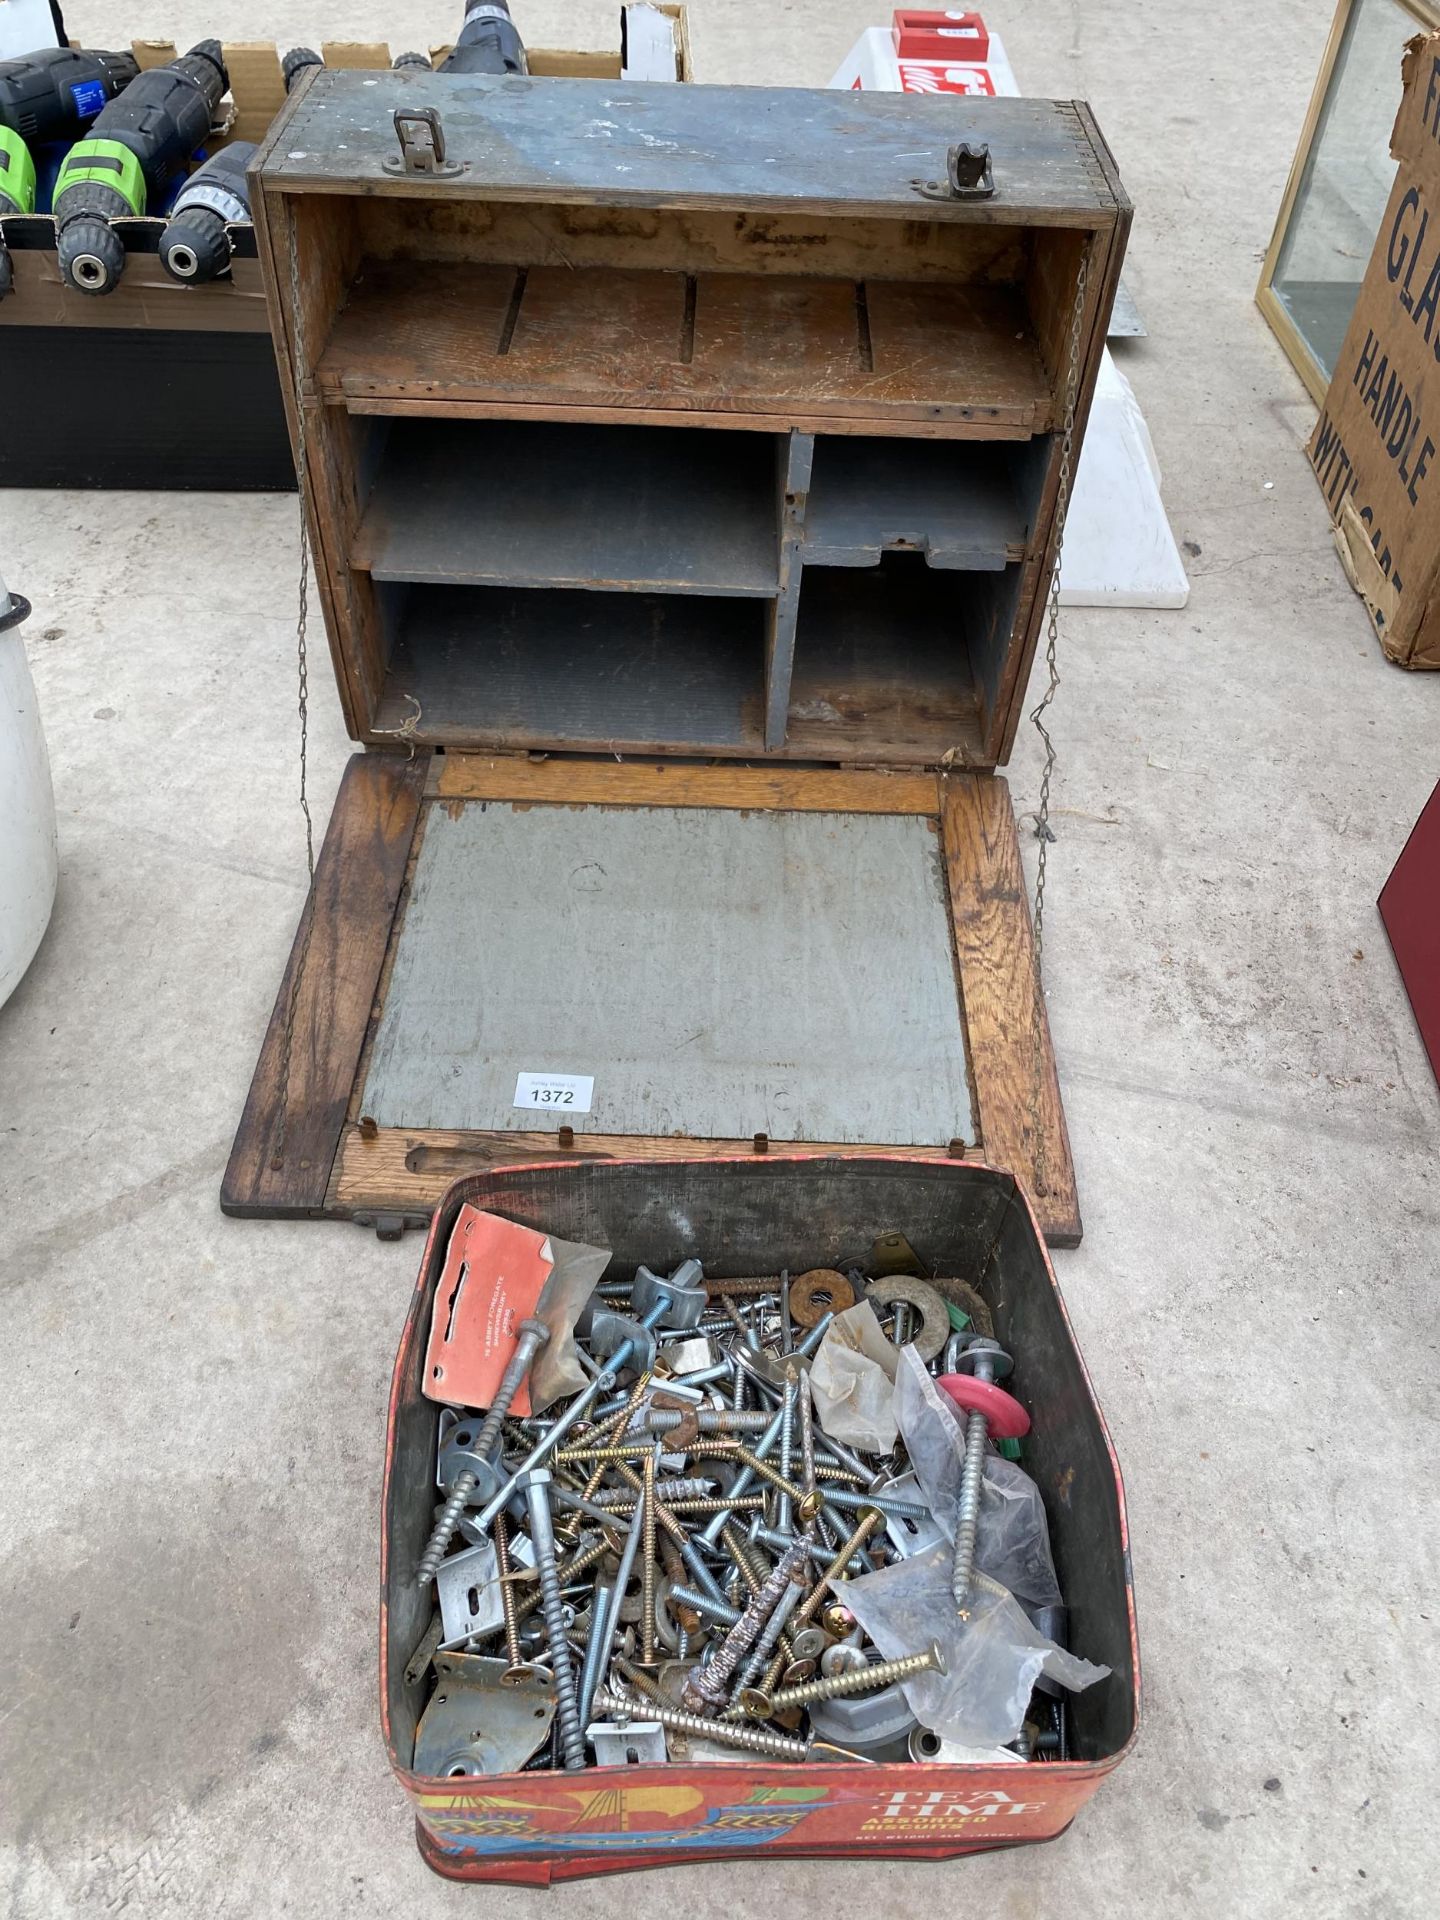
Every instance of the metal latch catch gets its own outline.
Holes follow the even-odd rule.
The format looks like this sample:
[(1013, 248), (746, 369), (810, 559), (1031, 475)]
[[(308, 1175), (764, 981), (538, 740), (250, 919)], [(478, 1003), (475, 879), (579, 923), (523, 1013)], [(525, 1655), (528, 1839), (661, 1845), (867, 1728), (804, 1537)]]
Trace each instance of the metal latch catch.
[(447, 160), (445, 139), (439, 111), (435, 107), (396, 108), (393, 119), (400, 150), (399, 155), (386, 158), (381, 164), (386, 172), (403, 175), (422, 175), (432, 178), (454, 177), (466, 171), (468, 163)]
[(996, 191), (988, 142), (977, 146), (964, 142), (948, 148), (946, 159), (946, 179), (914, 182), (920, 192), (930, 198), (945, 199), (981, 200), (993, 197)]

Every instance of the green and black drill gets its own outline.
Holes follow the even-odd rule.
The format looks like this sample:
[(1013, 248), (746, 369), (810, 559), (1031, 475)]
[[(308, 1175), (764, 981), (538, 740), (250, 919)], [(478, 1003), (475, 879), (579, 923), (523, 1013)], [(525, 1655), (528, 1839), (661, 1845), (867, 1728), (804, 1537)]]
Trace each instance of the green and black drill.
[[(36, 210), (35, 150), (72, 141), (138, 73), (137, 63), (130, 54), (49, 47), (23, 57), (0, 61), (0, 216), (33, 214)], [(10, 291), (12, 278), (9, 252), (0, 240), (0, 298)]]
[(140, 69), (131, 54), (52, 47), (18, 58), (0, 61), (0, 215), (31, 214), (36, 210), (34, 148), (74, 140), (111, 100), (135, 79)]
[(53, 207), (58, 233), (57, 252), (62, 278), (76, 290), (97, 296), (112, 291), (124, 271), (124, 245), (109, 224), (113, 219), (144, 215), (150, 205), (163, 207), (168, 191), (206, 137), (229, 82), (219, 41), (205, 40), (165, 66), (146, 70), (100, 113), (89, 134), (70, 149), (56, 182)]

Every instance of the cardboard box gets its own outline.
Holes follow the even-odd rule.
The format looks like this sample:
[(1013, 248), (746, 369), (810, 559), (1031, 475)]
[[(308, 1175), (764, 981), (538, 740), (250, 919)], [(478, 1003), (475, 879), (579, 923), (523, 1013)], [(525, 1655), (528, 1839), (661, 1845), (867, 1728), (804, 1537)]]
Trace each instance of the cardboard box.
[(1335, 525), (1336, 542), (1348, 576), (1363, 598), (1387, 657), (1408, 668), (1440, 668), (1440, 398), (1432, 372), (1440, 359), (1440, 32), (1411, 39), (1402, 62), (1403, 97), (1390, 142), (1399, 170), (1335, 373), (1308, 451)]

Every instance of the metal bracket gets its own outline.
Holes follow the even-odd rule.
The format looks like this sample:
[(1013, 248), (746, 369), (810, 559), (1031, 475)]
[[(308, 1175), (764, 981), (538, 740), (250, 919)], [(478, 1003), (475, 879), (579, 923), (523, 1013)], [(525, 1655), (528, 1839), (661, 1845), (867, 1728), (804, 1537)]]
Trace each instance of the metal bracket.
[[(933, 1518), (907, 1514), (887, 1514), (885, 1526), (886, 1533), (897, 1554), (904, 1559), (927, 1553), (946, 1540), (943, 1530)], [(887, 1480), (877, 1491), (896, 1496), (903, 1501), (921, 1503), (924, 1497), (914, 1473), (907, 1473)]]
[(658, 1722), (633, 1720), (620, 1725), (604, 1722), (593, 1723), (586, 1730), (587, 1737), (594, 1749), (597, 1765), (601, 1767), (667, 1763), (668, 1759), (665, 1730)]
[(469, 163), (447, 160), (445, 140), (439, 110), (433, 107), (396, 108), (393, 118), (400, 151), (399, 155), (387, 157), (382, 163), (384, 171), (401, 175), (424, 175), (431, 178), (453, 178), (466, 171)]
[(466, 1640), (500, 1629), (504, 1621), (497, 1556), (493, 1543), (488, 1542), (443, 1560), (435, 1578), (443, 1623), (442, 1648), (462, 1646)]
[(517, 1771), (548, 1737), (556, 1709), (552, 1675), (542, 1669), (509, 1670), (504, 1660), (442, 1652), (435, 1659), (436, 1689), (417, 1727), (413, 1765), (415, 1773), (436, 1778), (501, 1774)]
[(948, 148), (946, 159), (946, 176), (944, 180), (915, 181), (916, 188), (927, 197), (944, 200), (981, 200), (993, 197), (996, 191), (988, 142), (977, 146), (964, 142)]

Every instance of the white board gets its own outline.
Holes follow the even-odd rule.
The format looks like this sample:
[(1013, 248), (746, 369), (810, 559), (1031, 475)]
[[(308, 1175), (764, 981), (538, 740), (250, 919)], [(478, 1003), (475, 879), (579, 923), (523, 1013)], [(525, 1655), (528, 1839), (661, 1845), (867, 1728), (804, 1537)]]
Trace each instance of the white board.
[(472, 805), (429, 808), (360, 1109), (383, 1127), (533, 1131), (736, 1138), (920, 1145), (974, 1137), (942, 846), (929, 818), (708, 809)]
[[(1062, 605), (1182, 608), (1188, 600), (1189, 584), (1161, 497), (1159, 467), (1148, 429), (1132, 389), (1106, 348), (1073, 491), (1061, 568)], [(992, 30), (985, 62), (898, 62), (891, 28), (872, 28), (863, 33), (829, 84), (838, 88), (1017, 96), (1021, 91), (999, 35)]]
[[(0, 633), (0, 1006), (25, 974), (49, 922), (57, 884), (56, 822), (48, 759), (36, 696), (23, 643), (23, 626), (17, 624)], [(0, 613), (13, 605), (4, 581), (0, 579)]]
[[(0, 60), (13, 59), (60, 44), (49, 0), (0, 0)], [(84, 45), (95, 44), (87, 40)]]

